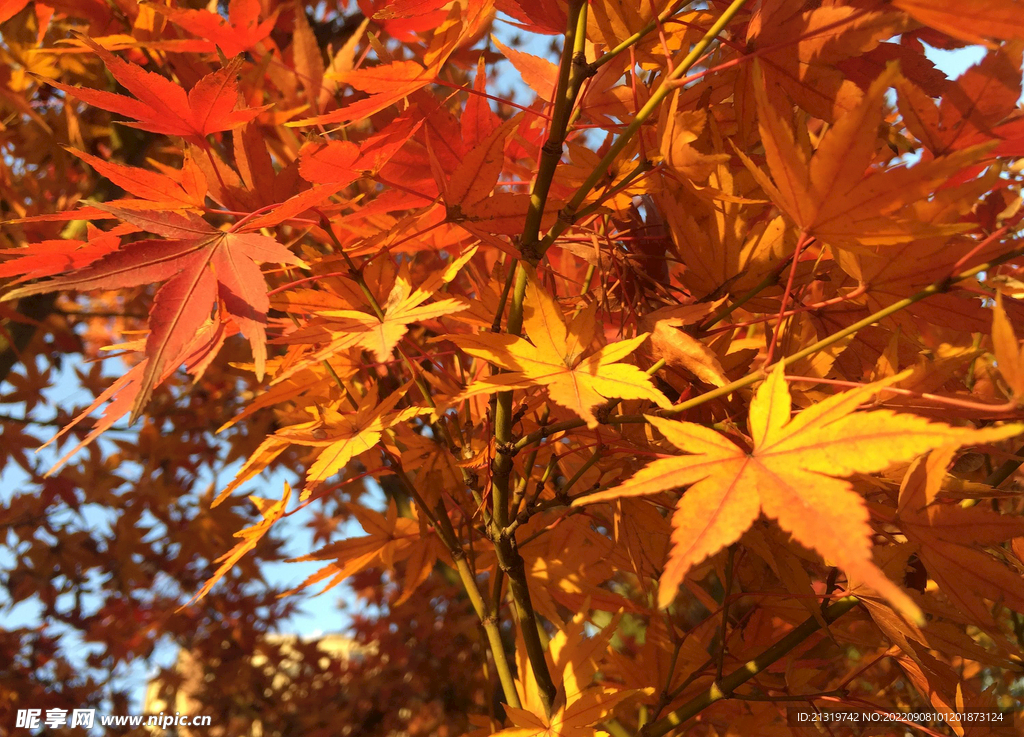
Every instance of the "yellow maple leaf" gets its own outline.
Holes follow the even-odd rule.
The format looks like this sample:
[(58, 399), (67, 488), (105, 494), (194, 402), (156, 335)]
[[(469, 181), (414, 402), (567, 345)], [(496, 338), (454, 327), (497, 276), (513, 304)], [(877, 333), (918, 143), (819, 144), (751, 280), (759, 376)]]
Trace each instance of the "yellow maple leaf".
[(505, 707), (506, 714), (514, 726), (495, 733), (494, 737), (577, 737), (595, 734), (594, 725), (606, 719), (614, 707), (626, 699), (639, 693), (650, 693), (654, 689), (623, 689), (615, 686), (592, 684), (600, 662), (608, 650), (611, 637), (616, 633), (622, 614), (621, 610), (602, 631), (592, 637), (584, 637), (584, 614), (580, 613), (564, 628), (559, 630), (552, 639), (549, 649), (551, 663), (550, 670), (556, 682), (562, 683), (555, 709), (550, 717), (545, 716), (543, 706), (532, 670), (525, 658), (519, 657), (519, 677), (517, 683), (523, 708)]
[(872, 562), (868, 511), (863, 500), (842, 477), (881, 471), (891, 465), (941, 446), (988, 442), (1021, 434), (1024, 424), (978, 430), (931, 422), (921, 417), (884, 410), (854, 413), (855, 409), (892, 380), (861, 387), (827, 398), (791, 419), (791, 400), (781, 364), (759, 388), (751, 402), (748, 425), (753, 447), (748, 451), (711, 429), (694, 423), (648, 418), (670, 443), (688, 454), (654, 461), (618, 487), (576, 501), (577, 505), (648, 494), (688, 486), (678, 503), (673, 518), (672, 550), (660, 581), (659, 605), (668, 606), (690, 567), (738, 540), (763, 511), (799, 542), (840, 565), (850, 575), (886, 597), (903, 612), (918, 620), (921, 614), (915, 603)]
[(338, 404), (322, 409), (314, 405), (306, 409), (316, 416), (313, 420), (288, 426), (267, 437), (239, 470), (235, 479), (214, 499), (213, 506), (218, 504), (240, 485), (260, 473), (291, 444), (324, 448), (307, 472), (305, 487), (300, 498), (306, 499), (313, 489), (329, 477), (343, 469), (353, 457), (374, 447), (386, 429), (420, 414), (430, 413), (430, 408), (410, 407), (393, 412), (396, 403), (405, 395), (406, 387), (392, 393), (379, 403), (377, 389), (374, 385), (359, 402), (355, 410), (342, 412)]
[(313, 356), (313, 361), (318, 362), (339, 351), (352, 347), (362, 348), (372, 353), (378, 361), (385, 362), (390, 359), (394, 348), (407, 332), (410, 324), (433, 319), (464, 310), (467, 306), (451, 297), (424, 304), (434, 293), (453, 280), (475, 253), (477, 247), (471, 247), (444, 269), (434, 274), (414, 289), (408, 268), (405, 263), (381, 309), (383, 315), (361, 310), (333, 309), (322, 310), (318, 314), (325, 319), (322, 327), (332, 335), (331, 343)]
[(599, 424), (592, 410), (612, 398), (649, 400), (664, 408), (671, 406), (666, 397), (654, 387), (648, 375), (634, 365), (619, 362), (646, 340), (647, 333), (611, 344), (587, 355), (599, 324), (595, 318), (596, 304), (592, 304), (578, 314), (567, 324), (558, 304), (548, 292), (538, 285), (534, 275), (530, 273), (527, 308), (524, 317), (524, 327), (529, 340), (507, 334), (452, 335), (447, 337), (468, 355), (487, 360), (506, 371), (477, 381), (470, 385), (460, 398), (509, 389), (545, 386), (552, 401), (576, 413), (592, 428)]

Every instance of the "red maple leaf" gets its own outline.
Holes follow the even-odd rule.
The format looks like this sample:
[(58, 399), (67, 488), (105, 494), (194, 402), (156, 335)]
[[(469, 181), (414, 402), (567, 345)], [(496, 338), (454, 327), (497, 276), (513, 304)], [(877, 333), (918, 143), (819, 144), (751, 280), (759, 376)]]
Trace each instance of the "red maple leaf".
[(216, 13), (206, 9), (183, 9), (152, 5), (153, 10), (167, 17), (175, 24), (197, 36), (211, 41), (219, 47), (227, 57), (233, 57), (252, 48), (268, 37), (275, 25), (280, 9), (275, 10), (260, 24), (259, 19), (261, 8), (259, 0), (230, 0), (227, 19)]
[(252, 345), (256, 374), (262, 380), (266, 359), (267, 284), (257, 263), (270, 262), (305, 266), (301, 260), (273, 239), (259, 234), (218, 231), (197, 215), (154, 211), (132, 211), (109, 205), (96, 205), (126, 222), (167, 239), (135, 241), (76, 271), (54, 279), (16, 289), (3, 296), (4, 300), (57, 290), (71, 289), (79, 291), (125, 288), (165, 281), (156, 294), (149, 318), (150, 331), (145, 348), (147, 363), (132, 410), (131, 422), (135, 421), (163, 376), (181, 364), (186, 350), (220, 304)]
[(160, 134), (179, 136), (202, 147), (206, 147), (206, 136), (215, 132), (235, 129), (257, 116), (265, 107), (235, 110), (238, 99), (237, 75), (241, 64), (240, 60), (234, 60), (224, 67), (203, 77), (186, 93), (184, 88), (159, 75), (132, 63), (123, 61), (84, 36), (83, 40), (99, 55), (114, 78), (138, 99), (104, 91), (71, 86), (47, 80), (52, 85), (90, 105), (136, 120), (125, 125)]

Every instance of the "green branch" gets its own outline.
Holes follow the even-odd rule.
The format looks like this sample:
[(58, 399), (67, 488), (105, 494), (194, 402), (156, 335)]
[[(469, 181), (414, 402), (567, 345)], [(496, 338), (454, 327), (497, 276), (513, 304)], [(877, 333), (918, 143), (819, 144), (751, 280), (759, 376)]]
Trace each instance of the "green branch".
[(735, 671), (715, 682), (703, 692), (664, 717), (640, 729), (638, 737), (662, 737), (716, 702), (732, 698), (736, 689), (765, 670), (793, 650), (821, 628), (821, 619), (829, 625), (858, 605), (858, 597), (848, 596), (833, 604), (824, 611), (820, 619), (816, 617), (810, 617), (773, 645)]
[(577, 212), (590, 193), (607, 174), (618, 157), (641, 128), (653, 115), (661, 104), (677, 87), (674, 82), (684, 77), (747, 2), (747, 0), (734, 0), (731, 4), (674, 70), (666, 76), (661, 85), (653, 94), (618, 138), (562, 211), (558, 220), (536, 249), (538, 259), (577, 217)]
[[(498, 393), (495, 409), (495, 444), (497, 454), (492, 465), (492, 537), (499, 566), (509, 580), (509, 589), (514, 602), (526, 650), (545, 711), (550, 715), (557, 690), (548, 668), (526, 577), (524, 563), (513, 536), (505, 532), (509, 522), (512, 433), (512, 391)], [(531, 192), (531, 198), (520, 246), (525, 258), (533, 265), (540, 260), (534, 254), (552, 180), (560, 161), (568, 124), (582, 78), (579, 71), (584, 64), (585, 32), (587, 20), (587, 0), (570, 0), (567, 25), (551, 122)], [(528, 278), (526, 269), (517, 264), (506, 332), (517, 336), (522, 331), (523, 309)]]

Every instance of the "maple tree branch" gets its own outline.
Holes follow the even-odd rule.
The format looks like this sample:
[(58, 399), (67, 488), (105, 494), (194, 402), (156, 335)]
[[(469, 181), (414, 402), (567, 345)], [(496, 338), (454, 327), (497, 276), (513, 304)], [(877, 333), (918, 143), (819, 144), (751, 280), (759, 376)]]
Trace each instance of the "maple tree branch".
[[(499, 565), (509, 580), (509, 589), (513, 599), (526, 649), (545, 711), (549, 717), (557, 690), (548, 668), (525, 573), (525, 566), (517, 547), (514, 535), (507, 532), (510, 504), (510, 480), (513, 462), (509, 449), (512, 445), (512, 391), (498, 392), (494, 418), (494, 436), (497, 453), (492, 464), (492, 538)], [(560, 161), (569, 119), (579, 88), (578, 64), (573, 63), (584, 54), (587, 3), (583, 0), (571, 0), (569, 4), (566, 30), (559, 70), (559, 76), (552, 119), (533, 186), (520, 247), (526, 259), (534, 265), (540, 260), (535, 249), (552, 179)], [(528, 280), (526, 269), (514, 264), (515, 280), (506, 328), (508, 334), (517, 335), (522, 331), (523, 308)], [(500, 321), (500, 311), (495, 322)]]
[(532, 188), (520, 248), (527, 261), (534, 265), (539, 262), (541, 254), (536, 252), (542, 218), (545, 211), (551, 184), (562, 155), (570, 117), (584, 76), (579, 71), (585, 64), (585, 48), (587, 13), (587, 3), (583, 0), (570, 0), (568, 12), (568, 23), (560, 63), (555, 103), (547, 139), (543, 145), (537, 173)]
[(439, 500), (435, 511), (431, 512), (414, 484), (403, 469), (401, 461), (388, 452), (394, 470), (401, 484), (423, 513), (431, 521), (438, 536), (449, 551), (461, 581), (473, 608), (484, 628), (495, 665), (507, 702), (517, 708), (521, 706), (511, 669), (500, 633), (497, 607), (489, 607), (482, 595), (474, 573), (469, 564), (465, 550), (460, 543), (444, 504), (443, 500)]
[(611, 146), (605, 155), (563, 209), (559, 218), (537, 248), (538, 256), (542, 255), (560, 234), (564, 232), (575, 219), (577, 212), (590, 193), (607, 174), (620, 154), (667, 97), (677, 88), (671, 83), (682, 78), (692, 67), (743, 7), (748, 0), (733, 0), (704, 36), (695, 44), (677, 68), (667, 75), (663, 82)]
[(525, 573), (525, 564), (520, 554), (514, 537), (502, 536), (495, 546), (499, 566), (508, 579), (510, 592), (514, 603), (527, 655), (537, 684), (540, 697), (546, 713), (550, 716), (557, 689), (547, 666), (545, 651), (538, 629), (540, 625), (535, 614)]
[(773, 645), (735, 671), (715, 682), (700, 694), (659, 720), (645, 726), (639, 730), (638, 737), (662, 737), (716, 702), (732, 698), (735, 690), (782, 658), (820, 629), (822, 620), (827, 624), (831, 624), (854, 608), (860, 602), (856, 596), (850, 596), (839, 600), (822, 613), (821, 618), (810, 617)]

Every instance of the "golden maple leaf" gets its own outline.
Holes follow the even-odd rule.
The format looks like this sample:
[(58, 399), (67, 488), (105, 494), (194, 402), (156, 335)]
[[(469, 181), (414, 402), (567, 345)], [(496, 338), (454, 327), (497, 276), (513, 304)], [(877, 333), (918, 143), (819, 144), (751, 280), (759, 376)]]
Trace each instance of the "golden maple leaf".
[(395, 391), (379, 402), (377, 389), (374, 385), (360, 401), (354, 411), (341, 411), (339, 404), (322, 409), (315, 405), (306, 409), (317, 416), (312, 420), (282, 428), (275, 434), (267, 437), (239, 470), (235, 479), (214, 499), (213, 506), (218, 504), (243, 483), (260, 473), (291, 444), (324, 448), (308, 471), (301, 498), (305, 499), (315, 487), (344, 468), (353, 457), (374, 447), (385, 430), (420, 414), (430, 413), (430, 409), (412, 406), (394, 412), (394, 407), (405, 394), (407, 386)]
[(751, 402), (748, 423), (753, 446), (749, 451), (709, 428), (694, 423), (648, 418), (670, 443), (688, 454), (654, 461), (618, 487), (577, 500), (575, 506), (625, 497), (652, 494), (688, 485), (678, 503), (673, 518), (672, 550), (660, 581), (659, 606), (670, 605), (683, 578), (694, 565), (736, 541), (763, 512), (801, 543), (843, 567), (849, 575), (879, 592), (906, 614), (921, 617), (915, 603), (872, 562), (868, 511), (863, 500), (842, 477), (879, 471), (937, 447), (994, 441), (1024, 433), (1024, 424), (978, 430), (935, 423), (917, 416), (884, 410), (853, 412), (892, 379), (831, 396), (790, 419), (791, 399), (781, 364), (759, 388)]
[(556, 707), (550, 717), (545, 716), (542, 700), (531, 668), (525, 658), (519, 657), (519, 678), (516, 683), (523, 708), (504, 706), (507, 716), (514, 726), (495, 733), (493, 737), (564, 737), (595, 734), (593, 726), (605, 719), (614, 707), (626, 699), (639, 693), (650, 693), (654, 689), (623, 689), (616, 686), (592, 683), (601, 661), (608, 650), (611, 637), (615, 634), (622, 615), (621, 610), (603, 630), (592, 637), (584, 637), (584, 615), (580, 613), (553, 637), (549, 649), (551, 662), (549, 668), (556, 683), (561, 681)]
[(396, 562), (406, 561), (405, 572), (401, 595), (390, 604), (395, 606), (405, 602), (425, 579), (439, 558), (451, 564), (448, 554), (440, 540), (415, 519), (399, 517), (395, 501), (391, 500), (385, 514), (357, 505), (351, 505), (351, 510), (367, 534), (363, 536), (350, 537), (328, 545), (314, 553), (291, 560), (295, 562), (330, 561), (328, 565), (306, 578), (294, 591), (303, 589), (330, 578), (322, 592), (329, 590), (351, 576), (369, 567), (380, 566), (393, 570)]
[(804, 231), (833, 246), (846, 247), (888, 245), (936, 235), (949, 235), (965, 229), (961, 224), (921, 222), (914, 212), (902, 209), (931, 195), (942, 182), (982, 157), (992, 147), (987, 143), (909, 167), (896, 167), (867, 174), (876, 156), (878, 126), (883, 122), (885, 93), (900, 77), (892, 65), (875, 80), (861, 102), (823, 135), (812, 157), (800, 142), (772, 90), (766, 89), (755, 65), (755, 90), (766, 160), (774, 182), (741, 151), (739, 155), (764, 191)]
[(612, 398), (649, 400), (664, 408), (671, 406), (666, 397), (654, 387), (648, 375), (636, 366), (619, 362), (647, 339), (647, 333), (608, 345), (594, 352), (588, 352), (599, 324), (595, 316), (597, 305), (593, 303), (579, 313), (567, 324), (558, 303), (539, 285), (531, 272), (528, 287), (528, 306), (524, 316), (524, 327), (529, 340), (510, 334), (448, 335), (466, 354), (489, 361), (507, 372), (480, 379), (469, 386), (459, 399), (500, 390), (545, 386), (552, 401), (578, 414), (592, 428), (599, 424), (592, 410)]

